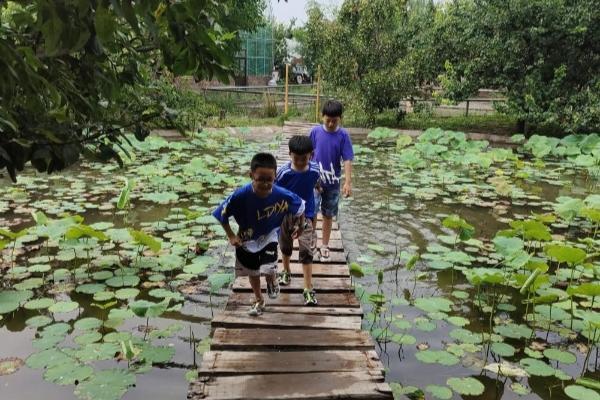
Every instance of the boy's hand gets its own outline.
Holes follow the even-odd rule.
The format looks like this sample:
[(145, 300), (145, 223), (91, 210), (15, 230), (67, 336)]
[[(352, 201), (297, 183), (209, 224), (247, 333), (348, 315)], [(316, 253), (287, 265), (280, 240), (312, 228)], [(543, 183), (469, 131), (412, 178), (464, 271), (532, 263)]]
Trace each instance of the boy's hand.
[(346, 196), (346, 198), (351, 196), (352, 195), (352, 191), (351, 184), (347, 182), (343, 184), (342, 193), (345, 198)]
[(296, 225), (295, 228), (291, 234), (291, 238), (295, 240), (296, 239), (301, 235), (304, 229), (303, 227)]
[(232, 246), (236, 247), (240, 247), (242, 244), (242, 242), (239, 236), (235, 235), (228, 237), (229, 242)]

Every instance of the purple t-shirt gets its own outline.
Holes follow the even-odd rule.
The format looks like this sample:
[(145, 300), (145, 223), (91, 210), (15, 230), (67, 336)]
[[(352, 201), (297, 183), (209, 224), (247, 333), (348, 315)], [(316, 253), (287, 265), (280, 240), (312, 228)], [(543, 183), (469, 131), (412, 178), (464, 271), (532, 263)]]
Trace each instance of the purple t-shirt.
[(324, 188), (331, 189), (339, 188), (341, 173), (341, 161), (353, 160), (354, 155), (351, 141), (348, 132), (344, 129), (340, 127), (334, 132), (329, 132), (321, 125), (313, 127), (310, 133), (310, 138), (313, 144), (314, 150), (314, 155), (312, 160), (318, 164), (321, 177), (321, 184)]

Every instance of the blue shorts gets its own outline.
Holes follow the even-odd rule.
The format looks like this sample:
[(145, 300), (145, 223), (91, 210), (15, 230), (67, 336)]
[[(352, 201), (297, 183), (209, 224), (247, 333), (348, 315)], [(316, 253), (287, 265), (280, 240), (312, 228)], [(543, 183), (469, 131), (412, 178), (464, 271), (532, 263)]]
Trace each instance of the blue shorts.
[(338, 212), (338, 204), (340, 196), (340, 188), (323, 188), (323, 193), (318, 193), (315, 189), (315, 210), (320, 210), (323, 216), (330, 217), (337, 216)]

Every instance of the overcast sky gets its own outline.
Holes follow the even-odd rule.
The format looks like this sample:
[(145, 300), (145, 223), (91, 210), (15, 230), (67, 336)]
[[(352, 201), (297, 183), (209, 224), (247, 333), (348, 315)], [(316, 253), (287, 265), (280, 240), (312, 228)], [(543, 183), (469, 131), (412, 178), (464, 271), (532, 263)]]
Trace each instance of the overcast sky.
[[(293, 18), (297, 19), (296, 27), (302, 25), (307, 20), (306, 11), (306, 5), (309, 0), (289, 0), (286, 2), (283, 0), (278, 1), (276, 0), (270, 0), (272, 5), (273, 15), (277, 21), (287, 23)], [(326, 7), (335, 7), (342, 4), (344, 0), (318, 0), (318, 2)]]

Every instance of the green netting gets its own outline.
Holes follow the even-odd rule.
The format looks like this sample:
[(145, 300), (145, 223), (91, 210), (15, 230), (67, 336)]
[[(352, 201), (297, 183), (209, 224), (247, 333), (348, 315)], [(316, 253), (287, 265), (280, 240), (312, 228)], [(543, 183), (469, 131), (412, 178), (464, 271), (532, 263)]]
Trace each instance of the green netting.
[(239, 54), (239, 58), (246, 58), (246, 76), (270, 76), (273, 66), (273, 43), (272, 28), (267, 26), (260, 28), (255, 32), (244, 32), (241, 34), (242, 42), (242, 50)]

